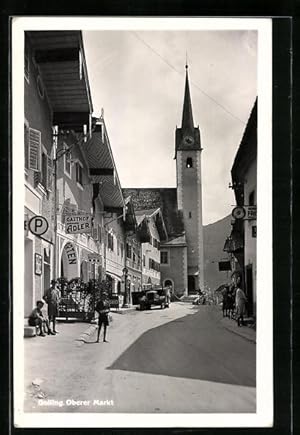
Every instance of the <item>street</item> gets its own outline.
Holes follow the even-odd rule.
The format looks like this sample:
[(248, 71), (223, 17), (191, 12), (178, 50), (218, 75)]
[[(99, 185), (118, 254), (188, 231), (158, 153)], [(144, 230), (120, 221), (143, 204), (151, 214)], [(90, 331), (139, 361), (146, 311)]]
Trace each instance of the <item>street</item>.
[[(113, 319), (107, 334), (108, 343), (102, 343), (102, 330), (100, 343), (96, 343), (96, 329), (88, 324), (80, 323), (60, 323), (58, 336), (37, 337), (25, 340), (25, 412), (85, 412), (170, 413), (255, 412), (256, 408), (256, 351), (255, 343), (226, 329), (220, 308), (213, 306), (195, 306), (183, 303), (173, 303), (169, 309), (154, 308), (149, 311), (130, 311), (125, 314), (113, 313)], [(88, 329), (94, 332), (89, 335), (81, 335)], [(226, 318), (227, 324), (234, 322)], [(77, 339), (86, 337), (85, 342)]]

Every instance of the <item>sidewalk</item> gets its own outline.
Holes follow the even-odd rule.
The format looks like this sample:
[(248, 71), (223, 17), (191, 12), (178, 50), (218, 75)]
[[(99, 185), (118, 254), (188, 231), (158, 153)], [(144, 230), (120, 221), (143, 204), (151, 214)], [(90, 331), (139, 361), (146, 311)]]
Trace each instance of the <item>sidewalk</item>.
[(256, 343), (256, 332), (252, 327), (248, 326), (244, 326), (238, 327), (237, 322), (234, 320), (227, 317), (222, 317), (222, 312), (220, 312), (220, 322), (223, 327), (229, 331), (242, 337), (252, 342)]

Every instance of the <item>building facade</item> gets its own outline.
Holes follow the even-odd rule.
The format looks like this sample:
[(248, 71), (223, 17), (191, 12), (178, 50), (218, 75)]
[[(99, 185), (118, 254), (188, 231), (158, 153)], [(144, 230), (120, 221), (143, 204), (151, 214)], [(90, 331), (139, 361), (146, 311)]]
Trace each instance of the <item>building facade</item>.
[(247, 311), (249, 316), (256, 316), (256, 296), (257, 292), (256, 285), (256, 233), (257, 229), (256, 222), (257, 196), (257, 99), (252, 110), (231, 170), (232, 184), (236, 200), (236, 206), (233, 211), (232, 231), (225, 243), (224, 250), (231, 254), (233, 272), (241, 275), (248, 302), (247, 303)]
[(136, 212), (141, 241), (142, 241), (142, 285), (145, 290), (161, 284), (160, 259), (160, 248), (161, 240), (165, 240), (167, 238), (167, 234), (163, 219), (163, 217), (160, 209), (151, 209), (149, 210), (140, 210)]
[[(74, 114), (72, 128), (78, 131), (88, 131), (91, 119), (92, 107), (86, 73), (86, 68), (81, 33), (76, 31), (68, 32), (25, 32), (24, 63), (24, 164), (25, 178), (24, 183), (25, 191), (24, 224), (25, 273), (24, 280), (24, 316), (28, 316), (38, 299), (41, 299), (56, 273), (53, 263), (55, 255), (55, 220), (56, 212), (54, 208), (55, 187), (53, 174), (54, 146), (53, 126), (61, 129), (70, 126), (70, 113)], [(34, 231), (34, 223), (37, 216), (42, 216), (48, 227), (46, 232)]]

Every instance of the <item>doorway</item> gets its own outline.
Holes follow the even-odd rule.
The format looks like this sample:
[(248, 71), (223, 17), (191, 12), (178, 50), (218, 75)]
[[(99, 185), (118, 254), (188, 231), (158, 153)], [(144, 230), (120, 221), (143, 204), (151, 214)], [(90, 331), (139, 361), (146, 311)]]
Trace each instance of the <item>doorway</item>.
[(29, 239), (25, 239), (24, 265), (24, 316), (27, 317), (29, 316), (34, 306), (34, 295), (33, 272), (33, 241)]
[(48, 250), (44, 249), (44, 277), (43, 282), (44, 280), (43, 287), (43, 292), (42, 297), (43, 297), (50, 286), (50, 280), (51, 282), (50, 273), (50, 255), (47, 255), (47, 251)]
[(195, 277), (193, 275), (189, 275), (188, 278), (188, 293), (191, 294), (195, 293), (196, 289), (195, 284)]

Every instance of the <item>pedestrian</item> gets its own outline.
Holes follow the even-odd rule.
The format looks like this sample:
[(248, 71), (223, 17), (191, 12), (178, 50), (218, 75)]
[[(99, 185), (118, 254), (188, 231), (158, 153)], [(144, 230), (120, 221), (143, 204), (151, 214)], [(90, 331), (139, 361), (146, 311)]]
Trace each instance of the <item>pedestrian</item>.
[(58, 332), (56, 329), (56, 317), (58, 316), (59, 306), (60, 296), (60, 292), (57, 286), (57, 281), (52, 279), (51, 284), (51, 285), (44, 298), (48, 305), (48, 309), (49, 325), (52, 320), (53, 324), (53, 331), (56, 335)]
[(109, 326), (109, 321), (108, 314), (110, 310), (110, 307), (107, 293), (105, 291), (102, 295), (101, 299), (97, 302), (95, 309), (98, 313), (99, 314), (98, 321), (98, 323), (97, 342), (99, 342), (99, 339), (102, 325), (102, 323), (104, 328), (103, 337), (103, 342), (109, 342), (106, 340), (107, 326)]
[(49, 336), (50, 335), (55, 335), (55, 333), (51, 331), (49, 323), (49, 321), (43, 314), (42, 309), (44, 305), (44, 302), (40, 300), (39, 299), (36, 303), (36, 308), (33, 309), (29, 317), (29, 321), (28, 322), (30, 326), (38, 326), (40, 330), (40, 332), (39, 336), (45, 337), (45, 332), (47, 332)]
[(223, 290), (222, 293), (223, 298), (222, 305), (223, 317), (227, 317), (228, 313), (228, 294), (229, 290), (228, 285), (226, 285)]
[(243, 324), (243, 323), (245, 312), (246, 303), (247, 299), (245, 294), (241, 287), (241, 281), (240, 277), (238, 277), (236, 283), (236, 288), (235, 301), (237, 317), (237, 322), (238, 326), (244, 325)]
[(170, 287), (168, 286), (164, 288), (165, 300), (166, 305), (169, 309), (170, 303), (170, 298), (171, 300), (170, 291)]

